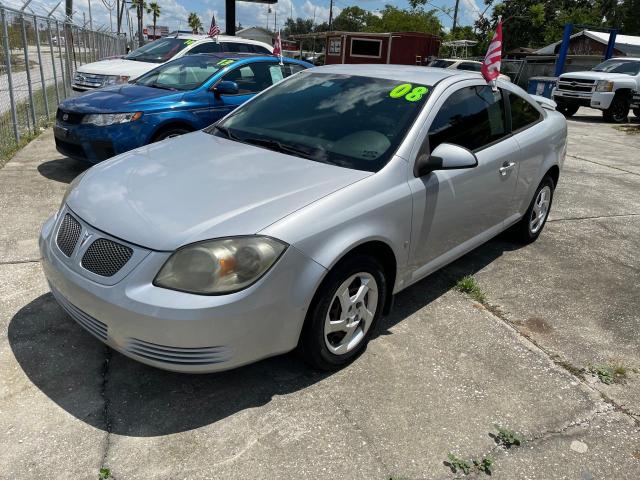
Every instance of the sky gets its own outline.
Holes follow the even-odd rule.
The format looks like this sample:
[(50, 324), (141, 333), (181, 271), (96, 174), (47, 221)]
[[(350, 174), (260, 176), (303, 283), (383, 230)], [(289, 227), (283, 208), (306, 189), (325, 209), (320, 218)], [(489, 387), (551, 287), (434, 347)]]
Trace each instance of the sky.
[[(274, 28), (274, 21), (280, 28), (288, 16), (314, 19), (317, 24), (329, 20), (329, 0), (279, 0), (277, 4), (271, 6), (272, 14), (267, 13), (268, 6), (264, 4), (237, 1), (237, 21), (244, 27), (257, 26)], [(170, 30), (187, 29), (187, 18), (190, 12), (197, 12), (206, 30), (214, 13), (218, 23), (224, 31), (225, 17), (224, 0), (156, 0), (163, 11), (157, 25), (167, 25)], [(109, 7), (113, 8), (116, 0), (74, 0), (74, 21), (82, 25), (84, 12), (87, 22), (90, 1), (94, 27), (98, 25), (110, 26)], [(368, 10), (374, 11), (382, 9), (387, 3), (400, 8), (408, 8), (408, 0), (334, 0), (334, 17), (346, 6), (357, 5)], [(483, 0), (460, 0), (459, 25), (471, 25), (484, 7)], [(59, 0), (32, 0), (29, 6), (35, 13), (44, 13), (54, 7)], [(452, 7), (456, 0), (430, 0), (430, 4), (442, 7)], [(451, 28), (451, 18), (439, 11), (438, 16), (446, 29)], [(22, 0), (3, 0), (4, 4), (15, 7), (22, 5)], [(150, 15), (145, 15), (144, 24), (149, 26), (153, 21)], [(63, 13), (64, 1), (57, 11)], [(115, 12), (112, 16), (115, 29)], [(130, 15), (135, 23), (133, 10)]]

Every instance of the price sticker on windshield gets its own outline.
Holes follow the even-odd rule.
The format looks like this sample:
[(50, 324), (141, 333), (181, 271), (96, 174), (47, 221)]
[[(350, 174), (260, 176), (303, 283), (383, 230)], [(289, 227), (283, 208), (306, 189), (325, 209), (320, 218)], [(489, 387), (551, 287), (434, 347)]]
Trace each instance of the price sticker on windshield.
[(429, 91), (428, 87), (422, 86), (418, 86), (414, 87), (411, 83), (408, 83), (398, 85), (389, 92), (389, 97), (396, 99), (404, 98), (406, 100), (410, 102), (416, 102), (421, 100)]
[(225, 67), (235, 62), (235, 60), (231, 59), (226, 59), (218, 62), (216, 65), (221, 67)]
[(184, 41), (184, 45), (187, 46), (191, 45), (197, 41), (193, 39), (189, 39)]

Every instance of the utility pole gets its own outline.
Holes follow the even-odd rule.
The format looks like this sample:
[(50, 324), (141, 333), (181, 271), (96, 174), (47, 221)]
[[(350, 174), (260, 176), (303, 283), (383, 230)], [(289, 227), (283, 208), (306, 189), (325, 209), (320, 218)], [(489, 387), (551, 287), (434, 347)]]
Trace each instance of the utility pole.
[(88, 5), (89, 23), (90, 29), (93, 30), (92, 16), (91, 7), (91, 0), (88, 0)]
[(330, 0), (329, 19), (329, 31), (332, 31), (333, 11), (333, 0)]
[(454, 10), (453, 23), (451, 32), (454, 33), (457, 27), (457, 21), (459, 5), (459, 0), (456, 0)]
[(65, 3), (65, 16), (68, 21), (72, 21), (73, 11), (73, 0), (66, 0)]

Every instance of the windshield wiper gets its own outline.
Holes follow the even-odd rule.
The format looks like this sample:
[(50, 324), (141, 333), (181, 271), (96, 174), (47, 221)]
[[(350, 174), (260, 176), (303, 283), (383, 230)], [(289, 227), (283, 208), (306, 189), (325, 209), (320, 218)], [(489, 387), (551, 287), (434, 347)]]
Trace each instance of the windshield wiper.
[(242, 140), (245, 143), (264, 147), (276, 151), (293, 154), (308, 159), (314, 159), (310, 151), (306, 149), (301, 148), (285, 144), (273, 139), (255, 138), (246, 138)]
[(229, 139), (242, 142), (242, 140), (231, 132), (227, 127), (224, 127), (216, 124), (212, 127), (216, 130), (220, 132), (226, 136)]
[(165, 90), (178, 91), (178, 89), (171, 87), (160, 85), (156, 83), (154, 83), (150, 84), (142, 85), (146, 86)]

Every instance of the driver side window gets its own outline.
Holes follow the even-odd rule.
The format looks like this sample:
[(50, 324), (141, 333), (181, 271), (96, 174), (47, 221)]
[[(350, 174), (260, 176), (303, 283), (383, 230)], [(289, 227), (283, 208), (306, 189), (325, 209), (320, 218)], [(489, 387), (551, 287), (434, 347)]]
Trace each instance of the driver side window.
[(454, 92), (444, 103), (433, 121), (428, 133), (430, 151), (433, 151), (440, 143), (449, 143), (461, 146), (473, 151), (477, 151), (507, 135), (504, 104), (503, 98), (500, 90), (495, 93), (490, 86), (474, 86), (462, 88)]
[(277, 75), (274, 75), (271, 69), (274, 65), (273, 63), (265, 62), (244, 65), (234, 69), (224, 76), (222, 80), (235, 82), (239, 88), (239, 94), (246, 94), (257, 93), (269, 87), (280, 79)]

